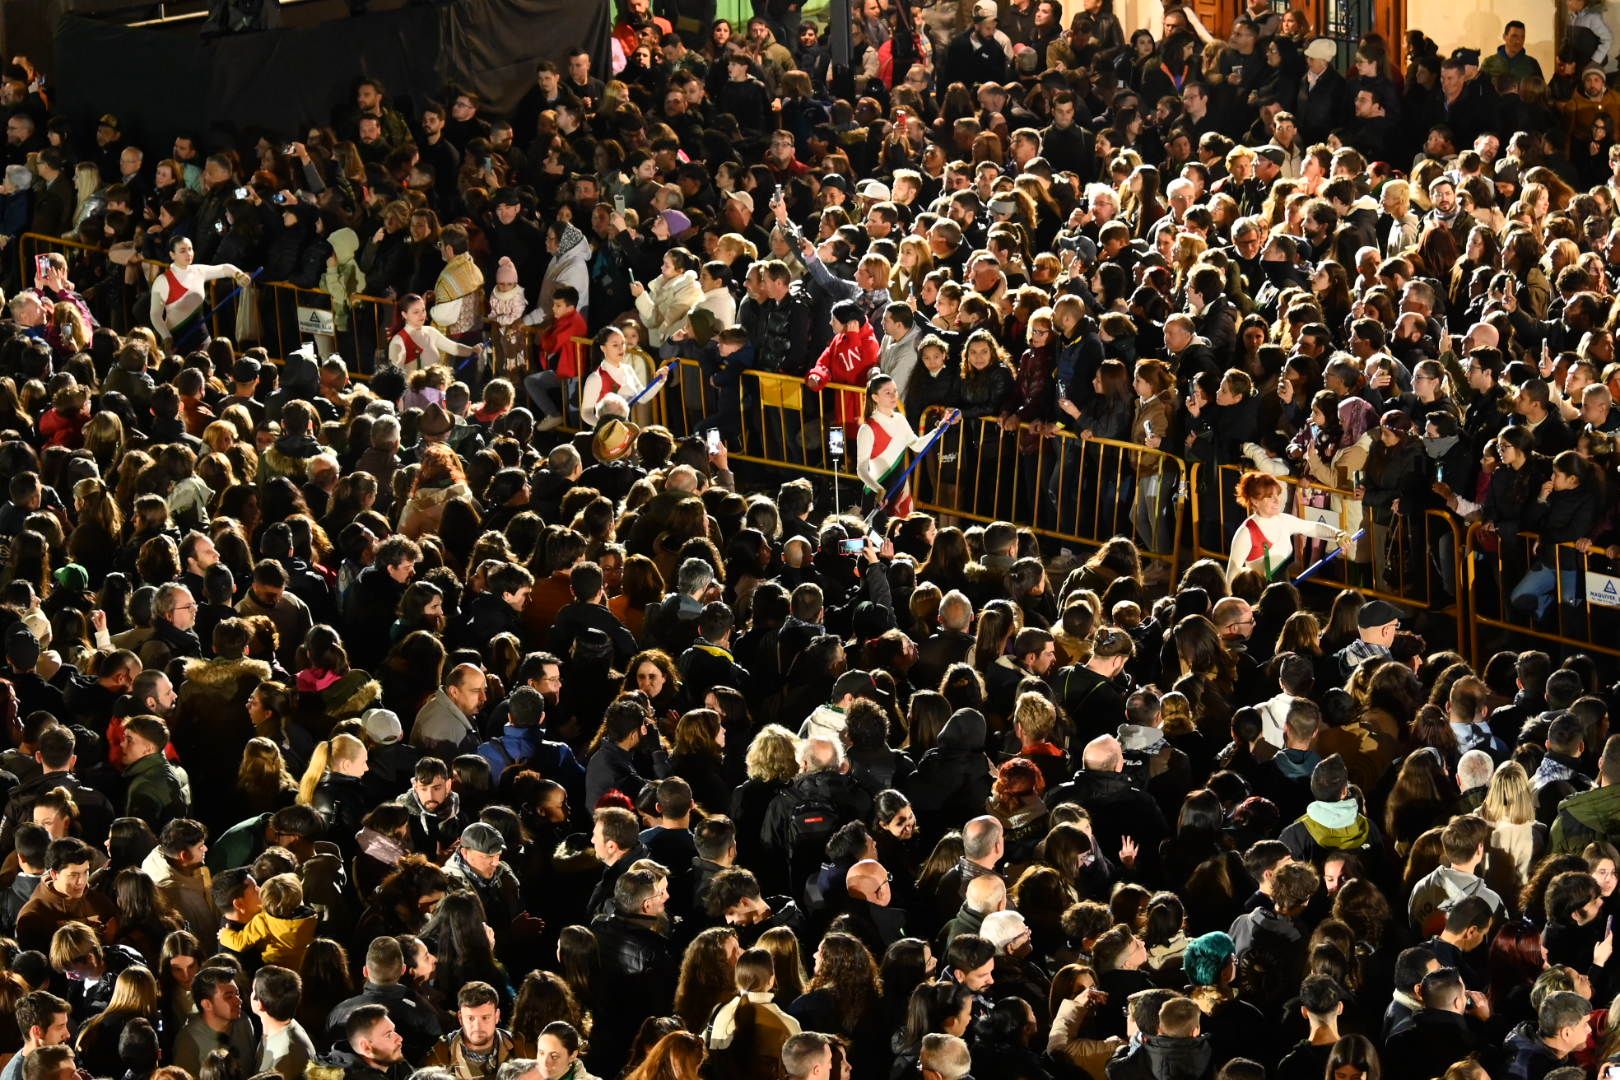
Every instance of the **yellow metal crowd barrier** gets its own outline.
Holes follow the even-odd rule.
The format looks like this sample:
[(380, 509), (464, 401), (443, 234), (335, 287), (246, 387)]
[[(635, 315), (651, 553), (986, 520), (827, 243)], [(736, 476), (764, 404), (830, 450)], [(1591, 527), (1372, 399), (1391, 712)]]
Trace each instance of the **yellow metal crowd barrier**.
[[(1549, 552), (1535, 533), (1521, 532), (1510, 538), (1494, 535), (1477, 523), (1467, 530), (1463, 566), (1472, 613), (1470, 648), (1476, 664), (1485, 660), (1483, 629), (1499, 630), (1503, 638), (1494, 644), (1515, 647), (1514, 637), (1545, 643), (1553, 652), (1589, 652), (1620, 660), (1620, 582), (1603, 549), (1594, 547), (1584, 553), (1573, 543), (1558, 544)], [(1515, 606), (1513, 595), (1533, 566), (1543, 567), (1551, 582), (1551, 602), (1545, 615), (1538, 618), (1525, 602)], [(1594, 569), (1594, 560), (1604, 560), (1604, 570)]]
[[(369, 375), (386, 352), (387, 335), (395, 317), (396, 303), (392, 298), (363, 294), (351, 294), (341, 328), (335, 325), (340, 315), (332, 310), (332, 295), (324, 290), (301, 287), (288, 282), (257, 280), (246, 290), (243, 301), (218, 307), (236, 286), (226, 278), (207, 283), (211, 335), (239, 341), (257, 341), (272, 359), (281, 361), (304, 340), (312, 338), (325, 347), (344, 353), (356, 375)], [(33, 258), (48, 252), (61, 252), (72, 263), (112, 259), (112, 250), (72, 239), (25, 232), (17, 241), (20, 280), (30, 284), (34, 279)], [(138, 290), (126, 289), (113, 321), (119, 329), (143, 322), (144, 311), (134, 311), (128, 304)], [(148, 282), (169, 266), (166, 262), (141, 258), (137, 264)], [(329, 335), (325, 330), (325, 313), (331, 313), (333, 325)]]
[[(1397, 515), (1391, 527), (1376, 525), (1354, 492), (1291, 476), (1276, 476), (1288, 492), (1287, 511), (1305, 519), (1325, 522), (1349, 534), (1365, 528), (1365, 536), (1352, 549), (1307, 579), (1308, 583), (1349, 590), (1408, 608), (1414, 604), (1443, 603), (1436, 610), (1450, 613), (1455, 622), (1459, 648), (1468, 638), (1467, 594), (1461, 573), (1462, 529), (1454, 516), (1437, 509), (1427, 509), (1415, 520), (1408, 514)], [(1192, 465), (1192, 545), (1194, 557), (1227, 562), (1233, 535), (1246, 517), (1235, 496), (1237, 482), (1248, 469), (1233, 465), (1220, 466), (1214, 487), (1205, 488), (1208, 469), (1200, 462)], [(1333, 549), (1330, 543), (1296, 536), (1293, 567), (1298, 574)]]
[[(1223, 465), (1209, 488), (1207, 467), (1132, 443), (1031, 430), (984, 415), (952, 429), (911, 479), (916, 506), (945, 519), (1014, 521), (1045, 537), (1091, 546), (1123, 534), (1136, 540), (1144, 559), (1165, 565), (1173, 578), (1180, 570), (1186, 504), (1191, 503), (1191, 555), (1226, 563), (1231, 537), (1245, 516), (1233, 497), (1242, 466)], [(1512, 591), (1533, 559), (1534, 534), (1520, 533), (1506, 552), (1495, 552), (1478, 524), (1464, 532), (1456, 517), (1436, 509), (1397, 517), (1392, 527), (1374, 526), (1354, 492), (1282, 475), (1291, 512), (1350, 531), (1368, 529), (1351, 558), (1339, 558), (1308, 580), (1401, 605), (1436, 603), (1456, 621), (1458, 645), (1480, 662), (1483, 629), (1620, 658), (1620, 632), (1620, 575), (1597, 578), (1616, 592), (1614, 609), (1588, 603), (1585, 590), (1601, 552), (1583, 553), (1569, 543), (1556, 548), (1551, 615), (1538, 621), (1514, 610)], [(865, 389), (836, 383), (811, 391), (798, 376), (758, 371), (743, 372), (735, 388), (714, 388), (695, 359), (682, 358), (662, 392), (635, 408), (636, 422), (664, 424), (676, 436), (701, 435), (712, 426), (724, 431), (736, 461), (854, 482), (853, 503), (863, 491), (855, 470), (855, 439)], [(254, 282), (254, 308), (244, 317), (236, 304), (211, 313), (214, 336), (257, 339), (277, 361), (309, 335), (310, 311), (331, 311), (331, 295), (285, 282)], [(351, 295), (346, 322), (323, 343), (351, 355), (360, 375), (369, 374), (385, 353), (396, 304), (390, 297)], [(73, 262), (113, 258), (110, 250), (73, 239), (24, 233), (16, 244), (21, 281), (32, 282), (34, 256), (56, 250)], [(536, 328), (524, 328), (524, 362), (530, 372), (544, 367)], [(578, 430), (578, 379), (564, 385), (565, 431)], [(1301, 570), (1323, 551), (1296, 539), (1295, 565)], [(225, 280), (210, 282), (210, 302), (217, 305), (234, 285)], [(587, 369), (592, 340), (576, 337), (581, 372)], [(140, 260), (148, 277), (167, 263)], [(124, 309), (125, 326), (139, 322), (143, 313)], [(829, 435), (843, 432), (843, 453), (835, 452)], [(922, 430), (939, 418), (923, 416)]]

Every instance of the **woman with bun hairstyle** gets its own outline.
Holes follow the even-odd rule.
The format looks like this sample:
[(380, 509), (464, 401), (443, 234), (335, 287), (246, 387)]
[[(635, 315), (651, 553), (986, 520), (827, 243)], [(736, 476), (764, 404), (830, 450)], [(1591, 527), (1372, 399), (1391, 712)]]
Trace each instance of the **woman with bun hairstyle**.
[(1269, 581), (1278, 579), (1293, 556), (1293, 537), (1303, 535), (1333, 541), (1341, 547), (1348, 542), (1348, 535), (1330, 525), (1307, 520), (1284, 512), (1285, 492), (1282, 483), (1269, 474), (1250, 470), (1238, 481), (1236, 497), (1249, 516), (1239, 525), (1233, 537), (1227, 572), (1229, 582), (1246, 569), (1259, 570)]

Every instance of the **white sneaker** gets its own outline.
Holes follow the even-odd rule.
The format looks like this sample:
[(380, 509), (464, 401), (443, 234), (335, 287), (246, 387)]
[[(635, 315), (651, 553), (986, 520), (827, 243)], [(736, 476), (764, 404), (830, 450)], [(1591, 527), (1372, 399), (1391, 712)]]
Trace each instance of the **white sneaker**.
[(560, 415), (547, 415), (537, 423), (536, 428), (539, 431), (551, 431), (563, 425), (563, 417)]

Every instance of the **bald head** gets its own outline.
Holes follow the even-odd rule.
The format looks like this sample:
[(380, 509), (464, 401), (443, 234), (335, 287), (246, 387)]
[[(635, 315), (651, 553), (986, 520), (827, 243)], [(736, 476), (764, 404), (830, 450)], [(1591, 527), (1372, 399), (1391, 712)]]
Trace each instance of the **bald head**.
[(1224, 638), (1247, 638), (1253, 629), (1254, 621), (1251, 605), (1246, 601), (1237, 597), (1224, 597), (1215, 604), (1211, 611), (1211, 621)]
[(890, 876), (884, 867), (876, 860), (863, 860), (854, 864), (846, 874), (846, 891), (854, 898), (867, 901), (877, 906), (886, 907), (891, 899)]
[(1104, 735), (1096, 738), (1087, 743), (1083, 752), (1083, 767), (1089, 771), (1108, 772), (1118, 772), (1123, 770), (1124, 761), (1122, 747), (1118, 739), (1110, 735)]
[(987, 915), (1005, 909), (1007, 904), (1007, 890), (1003, 879), (997, 875), (990, 874), (979, 876), (970, 881), (965, 892), (965, 902), (969, 909), (982, 915)]
[(1470, 327), (1465, 336), (1464, 343), (1464, 354), (1476, 348), (1486, 347), (1495, 348), (1500, 348), (1500, 333), (1494, 325), (1481, 322)]
[(992, 866), (1002, 853), (1003, 828), (999, 820), (989, 815), (984, 815), (970, 820), (963, 828), (964, 856), (971, 861), (987, 867)]

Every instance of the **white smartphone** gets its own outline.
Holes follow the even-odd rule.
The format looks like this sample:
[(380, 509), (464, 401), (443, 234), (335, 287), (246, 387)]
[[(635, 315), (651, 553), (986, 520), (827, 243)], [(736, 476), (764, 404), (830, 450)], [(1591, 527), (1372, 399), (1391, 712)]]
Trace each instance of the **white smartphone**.
[(708, 453), (712, 455), (719, 453), (722, 448), (722, 441), (720, 432), (715, 427), (707, 430), (707, 445)]

